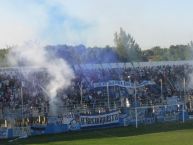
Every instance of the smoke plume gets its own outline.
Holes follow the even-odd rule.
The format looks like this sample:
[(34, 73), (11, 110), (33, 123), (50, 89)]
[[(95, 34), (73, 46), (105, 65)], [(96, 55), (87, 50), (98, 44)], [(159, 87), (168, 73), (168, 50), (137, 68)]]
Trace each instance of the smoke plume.
[[(74, 77), (74, 75), (73, 71), (70, 67), (63, 59), (55, 57), (54, 55), (48, 53), (48, 52), (45, 47), (44, 47), (37, 43), (29, 42), (22, 45), (24, 46), (19, 46), (12, 48), (8, 56), (9, 61), (12, 66), (18, 66), (37, 67), (44, 68), (49, 76), (49, 80), (47, 84), (44, 85), (46, 86), (42, 86), (43, 91), (49, 96), (50, 104), (53, 108), (50, 109), (54, 109), (53, 104), (53, 103), (57, 102), (56, 96), (59, 89), (66, 89), (70, 86), (71, 82), (71, 81)], [(27, 70), (30, 71), (28, 74), (29, 75), (30, 73), (31, 72), (37, 71), (37, 69), (31, 69)], [(28, 76), (26, 78), (30, 78)], [(27, 74), (23, 74), (26, 75), (27, 75)]]

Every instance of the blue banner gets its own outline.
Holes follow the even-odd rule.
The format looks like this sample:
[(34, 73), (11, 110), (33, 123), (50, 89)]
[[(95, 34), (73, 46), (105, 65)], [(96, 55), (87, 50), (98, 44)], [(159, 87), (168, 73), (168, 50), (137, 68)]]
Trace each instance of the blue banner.
[(132, 89), (137, 88), (143, 87), (147, 85), (153, 85), (156, 83), (152, 81), (144, 81), (138, 84), (133, 83), (125, 81), (121, 81), (111, 80), (112, 81), (105, 82), (101, 82), (95, 83), (93, 84), (94, 88), (101, 87), (113, 86), (117, 86), (129, 88), (134, 88)]

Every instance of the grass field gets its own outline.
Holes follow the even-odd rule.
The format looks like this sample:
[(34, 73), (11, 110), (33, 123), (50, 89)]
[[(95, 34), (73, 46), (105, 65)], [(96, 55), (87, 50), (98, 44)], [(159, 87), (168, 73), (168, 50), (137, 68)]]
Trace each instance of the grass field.
[(72, 132), (61, 134), (50, 135), (38, 136), (31, 137), (27, 139), (22, 140), (18, 140), (11, 143), (8, 142), (8, 140), (0, 141), (0, 145), (193, 145), (193, 122), (188, 122), (184, 124), (180, 123), (155, 124), (157, 125), (140, 126), (137, 130), (133, 127), (125, 127), (106, 129), (100, 129), (96, 130)]

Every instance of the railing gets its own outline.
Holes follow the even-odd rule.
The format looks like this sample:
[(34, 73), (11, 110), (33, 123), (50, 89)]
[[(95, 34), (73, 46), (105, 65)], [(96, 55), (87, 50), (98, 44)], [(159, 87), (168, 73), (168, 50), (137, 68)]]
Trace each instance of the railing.
[(161, 66), (170, 65), (168, 66), (177, 65), (186, 65), (184, 64), (192, 65), (193, 63), (193, 61), (189, 60), (191, 61), (163, 61), (147, 62), (133, 62), (133, 66), (132, 64), (128, 62), (129, 63), (111, 63), (95, 64), (82, 64), (78, 66), (76, 64), (74, 68), (77, 70), (82, 69), (88, 70), (97, 69), (108, 69), (119, 68), (123, 68), (140, 67), (148, 67), (157, 66)]

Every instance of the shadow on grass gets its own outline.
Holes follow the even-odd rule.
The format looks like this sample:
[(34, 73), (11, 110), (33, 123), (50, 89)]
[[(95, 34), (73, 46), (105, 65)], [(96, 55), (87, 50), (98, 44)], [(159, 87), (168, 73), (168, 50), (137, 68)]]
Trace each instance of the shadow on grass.
[(21, 145), (40, 144), (45, 144), (53, 142), (62, 141), (72, 141), (76, 140), (95, 139), (107, 138), (120, 137), (133, 136), (146, 134), (155, 133), (172, 131), (179, 130), (189, 129), (193, 129), (193, 122), (187, 122), (185, 123), (168, 123), (158, 124), (148, 125), (138, 126), (140, 127), (136, 129), (136, 128), (132, 126), (124, 127), (113, 128), (103, 129), (85, 130), (83, 131), (71, 132), (59, 134), (45, 135), (29, 137), (28, 139), (19, 140), (9, 143), (8, 140), (0, 141), (0, 144), (3, 145)]

